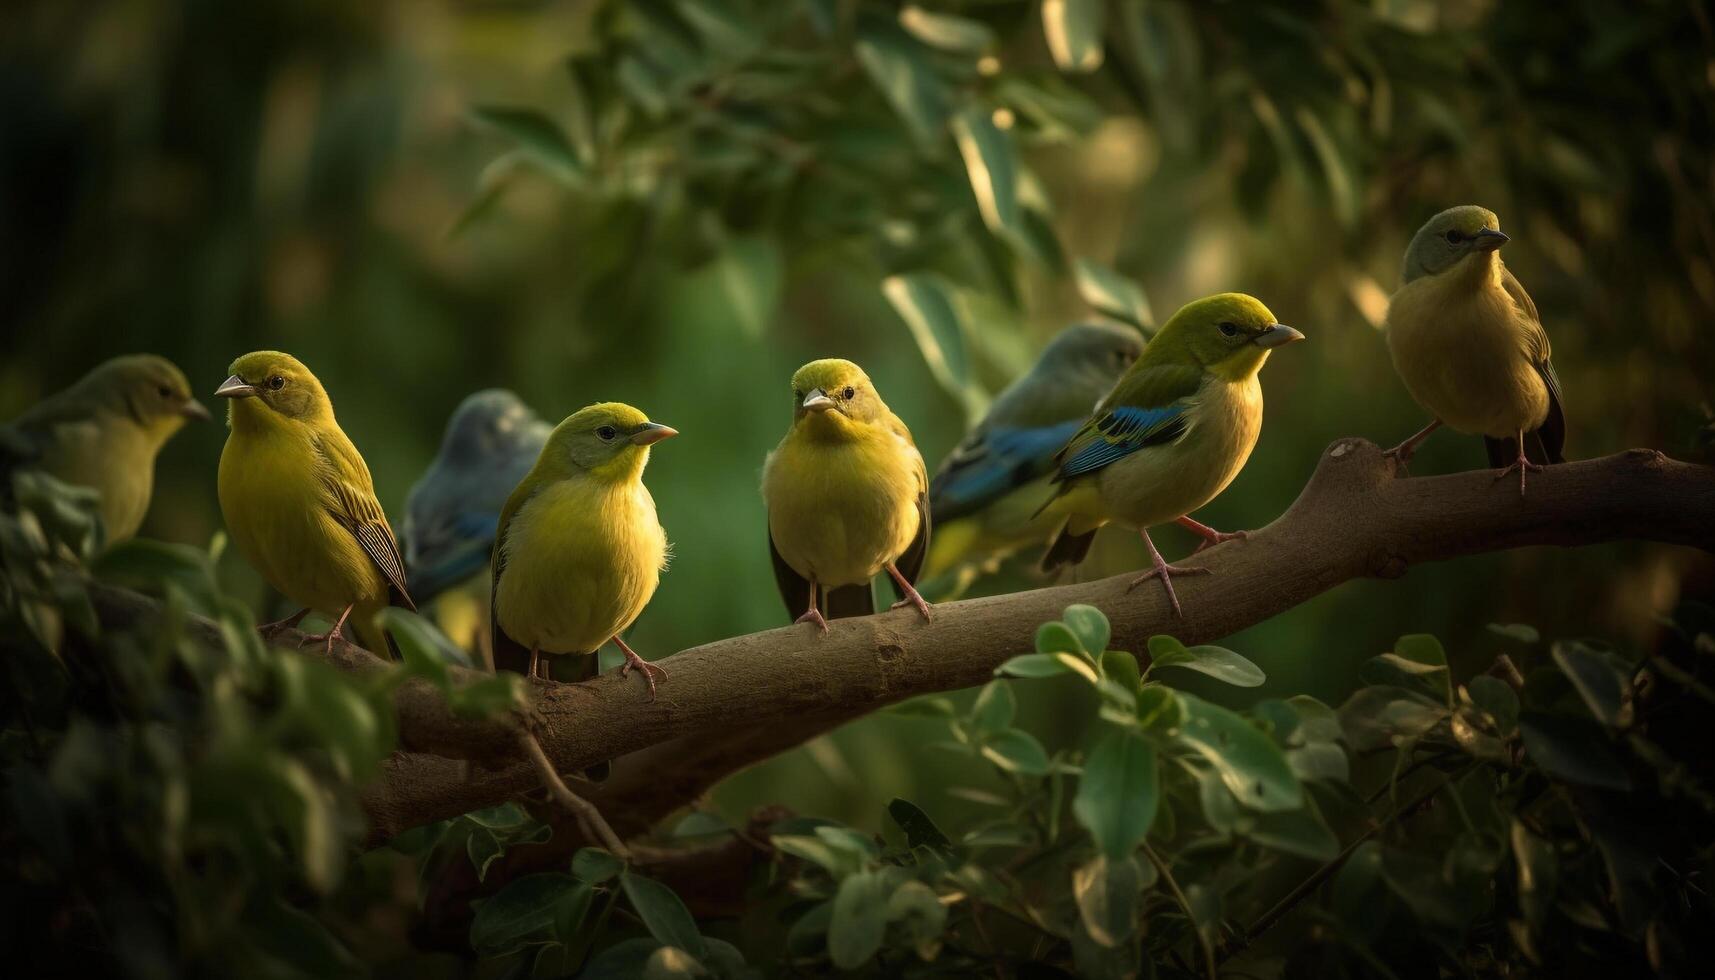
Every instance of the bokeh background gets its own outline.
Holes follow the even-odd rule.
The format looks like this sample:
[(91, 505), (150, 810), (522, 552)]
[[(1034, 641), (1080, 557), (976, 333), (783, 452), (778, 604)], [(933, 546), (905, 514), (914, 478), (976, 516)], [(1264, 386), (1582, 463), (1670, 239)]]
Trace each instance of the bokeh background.
[[(1329, 441), (1353, 434), (1391, 445), (1425, 421), (1392, 372), (1379, 328), (1407, 238), (1429, 214), (1456, 203), (1489, 205), (1514, 239), (1504, 256), (1539, 303), (1567, 394), (1570, 455), (1584, 458), (1643, 444), (1690, 456), (1709, 418), (1715, 360), (1715, 35), (1706, 3), (1352, 0), (1260, 3), (791, 0), (402, 0), (356, 4), (317, 0), (13, 0), (0, 18), (0, 411), (7, 418), (110, 355), (144, 349), (172, 357), (208, 393), (238, 354), (260, 347), (293, 351), (321, 376), (395, 520), (455, 404), (474, 388), (505, 385), (553, 420), (595, 400), (625, 399), (685, 433), (656, 453), (647, 475), (677, 557), (631, 640), (648, 657), (785, 622), (769, 569), (757, 483), (762, 460), (789, 422), (788, 375), (808, 358), (842, 355), (863, 363), (933, 464), (1056, 328), (1106, 309), (1152, 322), (1199, 295), (1232, 288), (1254, 293), (1310, 337), (1267, 366), (1264, 436), (1245, 473), (1198, 517), (1222, 529), (1262, 526), (1291, 502)], [(1264, 695), (1307, 693), (1337, 702), (1356, 680), (1353, 667), (1408, 631), (1440, 634), (1463, 674), (1482, 667), (1504, 643), (1484, 625), (1514, 622), (1645, 647), (1681, 594), (1711, 591), (1708, 557), (1641, 545), (1505, 553), (1412, 569), (1401, 581), (1353, 583), (1225, 641), (1270, 672)], [(924, 723), (884, 712), (728, 781), (709, 804), (732, 818), (765, 801), (875, 827), (888, 798), (902, 794), (939, 813), (970, 805), (947, 789), (983, 781), (922, 750)], [(222, 529), (214, 481), (223, 429), (190, 427), (163, 454), (146, 536), (202, 544)], [(1050, 683), (1027, 693), (1023, 723), (1050, 742), (1077, 734), (1089, 707)], [(1419, 474), (1481, 466), (1477, 441), (1439, 434), (1412, 464)], [(266, 615), (278, 602), (234, 553), (223, 571)], [(1093, 575), (1137, 565), (1134, 542), (1102, 542)], [(1025, 561), (976, 587), (992, 593), (1035, 585)], [(1171, 558), (1193, 543), (1171, 528), (1157, 537)]]

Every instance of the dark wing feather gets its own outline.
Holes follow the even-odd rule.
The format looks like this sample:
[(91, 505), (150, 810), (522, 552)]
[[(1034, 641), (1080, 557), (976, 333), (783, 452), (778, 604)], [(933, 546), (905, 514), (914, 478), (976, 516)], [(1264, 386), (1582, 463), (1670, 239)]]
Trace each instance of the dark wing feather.
[[(906, 581), (915, 585), (925, 561), (930, 542), (932, 521), (926, 494), (920, 493), (917, 499), (917, 507), (920, 523), (917, 534), (907, 548), (895, 561), (895, 566)], [(897, 598), (904, 599), (904, 592), (890, 576), (888, 580)]]
[[(1528, 320), (1529, 355), (1547, 390), (1549, 404), (1547, 417), (1539, 429), (1526, 435), (1525, 444), (1527, 458), (1536, 463), (1564, 463), (1565, 424), (1562, 389), (1551, 360), (1551, 346), (1534, 301), (1510, 270), (1502, 269), (1502, 287)], [(1491, 462), (1498, 466), (1509, 465), (1516, 456), (1516, 446), (1507, 443), (1503, 461), (1494, 463), (1500, 449), (1491, 443), (1488, 447)], [(1486, 440), (1486, 443), (1500, 442), (1506, 444), (1509, 440)]]
[(511, 521), (519, 508), (530, 495), (521, 484), (509, 499), (503, 510), (497, 525), (491, 563), (490, 650), (494, 668), (497, 672), (502, 670), (528, 675), (530, 668), (530, 650), (509, 636), (501, 627), (496, 607), (498, 587), (506, 567), (505, 546)]
[(787, 609), (789, 617), (794, 620), (808, 610), (810, 587), (809, 581), (801, 576), (783, 559), (774, 543), (771, 530), (768, 533), (770, 556), (777, 586)]

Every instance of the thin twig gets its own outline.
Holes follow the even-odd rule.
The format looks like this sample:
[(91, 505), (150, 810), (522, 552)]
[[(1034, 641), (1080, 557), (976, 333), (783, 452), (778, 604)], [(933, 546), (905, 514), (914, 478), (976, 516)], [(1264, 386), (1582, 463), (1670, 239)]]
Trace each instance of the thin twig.
[(519, 741), (527, 756), (537, 769), (551, 795), (577, 819), (586, 836), (599, 842), (615, 856), (628, 860), (630, 856), (628, 849), (593, 805), (573, 792), (558, 773), (534, 734), (526, 730), (521, 730)]
[(1198, 923), (1187, 897), (1173, 876), (1168, 866), (1154, 849), (1146, 842), (1142, 846), (1143, 852), (1155, 867), (1158, 873), (1167, 884), (1191, 923), (1202, 950), (1208, 980), (1217, 980), (1218, 976), (1217, 962), (1212, 944)]
[(1237, 940), (1224, 948), (1221, 955), (1222, 962), (1243, 951), (1343, 866), (1356, 849), (1378, 833), (1427, 804), (1435, 795), (1452, 785), (1455, 779), (1473, 767), (1468, 765), (1448, 775), (1382, 821), (1373, 823), (1334, 858), (1316, 870), (1266, 912)]

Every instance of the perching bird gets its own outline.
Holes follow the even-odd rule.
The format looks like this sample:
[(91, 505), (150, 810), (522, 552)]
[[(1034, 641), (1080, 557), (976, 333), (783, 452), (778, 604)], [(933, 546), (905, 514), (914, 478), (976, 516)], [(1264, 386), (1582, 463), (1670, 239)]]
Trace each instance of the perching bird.
[(101, 495), (100, 511), (107, 545), (132, 538), (144, 520), (151, 499), (155, 458), (163, 446), (189, 419), (210, 420), (209, 411), (193, 397), (187, 379), (173, 363), (156, 355), (139, 354), (116, 357), (97, 366), (73, 385), (39, 402), (0, 429), (0, 493), (10, 493), (10, 473), (16, 470), (37, 470), (66, 483), (96, 489)]
[(1071, 440), (1055, 455), (1057, 492), (1042, 509), (1067, 519), (1042, 559), (1045, 572), (1084, 560), (1096, 530), (1111, 521), (1139, 530), (1154, 565), (1130, 586), (1159, 576), (1176, 614), (1182, 614), (1170, 575), (1206, 573), (1208, 569), (1167, 565), (1147, 534), (1148, 527), (1174, 520), (1205, 539), (1198, 549), (1243, 536), (1245, 532), (1220, 533), (1186, 516), (1211, 501), (1238, 475), (1254, 446), (1262, 425), (1262, 394), (1257, 375), (1273, 348), (1304, 338), (1301, 332), (1279, 323), (1261, 302), (1245, 294), (1223, 293), (1186, 304), (1153, 337), (1142, 355)]
[(490, 388), (467, 396), (451, 416), (437, 456), (408, 494), (401, 536), (411, 594), (421, 604), (488, 567), (500, 514), (510, 494), (535, 463), (552, 429), (511, 391)]
[(913, 587), (928, 550), (930, 535), (926, 467), (905, 425), (887, 407), (862, 369), (847, 360), (823, 359), (805, 365), (792, 376), (794, 420), (785, 437), (766, 459), (761, 487), (767, 510), (771, 556), (777, 584), (790, 614), (802, 612), (796, 622), (814, 622), (827, 633), (826, 617), (866, 615), (874, 611), (870, 580), (885, 568), (903, 605), (909, 601), (928, 620), (930, 608)]
[(675, 429), (650, 421), (642, 411), (622, 403), (598, 403), (579, 410), (554, 428), (534, 466), (513, 491), (501, 513), (492, 561), (491, 634), (496, 667), (536, 676), (540, 654), (587, 655), (583, 663), (593, 670), (598, 650), (611, 639), (625, 655), (622, 674), (640, 668), (654, 698), (657, 673), (665, 678), (666, 670), (639, 657), (620, 637), (651, 600), (668, 559), (668, 543), (642, 475), (653, 444), (677, 434)]
[(990, 568), (1021, 547), (1045, 540), (1055, 528), (1051, 520), (1036, 516), (1057, 451), (1077, 432), (1091, 412), (1143, 350), (1144, 338), (1133, 328), (1101, 323), (1082, 323), (1065, 328), (1053, 338), (1032, 367), (997, 396), (983, 419), (938, 467), (930, 483), (929, 500), (935, 535), (923, 575), (930, 580), (955, 569)]
[(401, 557), (366, 464), (335, 419), (331, 401), (317, 378), (297, 359), (281, 352), (257, 351), (238, 358), (215, 395), (230, 399), (228, 414), (230, 432), (221, 457), (218, 482), (219, 501), (234, 543), (271, 586), (305, 609), (263, 631), (295, 625), (311, 610), (337, 617), (329, 633), (309, 638), (333, 643), (349, 618), (362, 645), (377, 655), (394, 648), (375, 621), (375, 613), (391, 604), (413, 610)]
[(1387, 339), (1396, 370), (1417, 403), (1434, 416), (1429, 425), (1391, 451), (1403, 468), (1424, 438), (1443, 423), (1461, 432), (1484, 435), (1490, 464), (1503, 469), (1497, 480), (1517, 469), (1521, 496), (1525, 491), (1526, 472), (1540, 469), (1542, 464), (1563, 462), (1565, 427), (1559, 382), (1550, 360), (1550, 344), (1533, 301), (1502, 261), (1497, 250), (1508, 241), (1493, 211), (1470, 205), (1451, 208), (1433, 217), (1415, 234), (1405, 256), (1401, 288), (1392, 298), (1387, 318)]

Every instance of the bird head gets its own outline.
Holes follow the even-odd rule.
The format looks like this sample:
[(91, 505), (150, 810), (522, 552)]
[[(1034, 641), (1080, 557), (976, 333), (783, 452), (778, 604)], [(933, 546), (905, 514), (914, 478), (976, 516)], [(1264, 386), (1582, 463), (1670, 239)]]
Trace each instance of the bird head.
[(830, 358), (809, 362), (793, 375), (794, 424), (824, 437), (846, 437), (856, 432), (858, 428), (886, 416), (888, 411), (867, 375), (855, 363), (842, 359)]
[(1062, 330), (1052, 338), (1037, 360), (1035, 370), (1056, 376), (1085, 373), (1104, 375), (1111, 379), (1124, 372), (1140, 355), (1144, 347), (1144, 338), (1137, 330), (1114, 324), (1087, 322), (1072, 325)]
[(1492, 211), (1476, 205), (1464, 205), (1448, 209), (1434, 216), (1416, 232), (1406, 252), (1402, 275), (1403, 281), (1408, 282), (1423, 276), (1440, 274), (1452, 268), (1471, 255), (1486, 256), (1496, 251), (1510, 239), (1499, 230), (1499, 219)]
[(1146, 359), (1159, 358), (1194, 362), (1211, 373), (1230, 381), (1244, 380), (1254, 375), (1274, 348), (1304, 339), (1302, 332), (1278, 322), (1268, 308), (1255, 298), (1241, 293), (1222, 293), (1191, 302), (1176, 312), (1149, 343)]
[(275, 351), (257, 351), (240, 356), (229, 368), (230, 375), (215, 392), (216, 396), (230, 399), (228, 421), (235, 426), (276, 423), (283, 420), (314, 421), (332, 418), (331, 402), (321, 384), (308, 368), (291, 355)]
[(587, 473), (603, 479), (616, 480), (634, 479), (641, 475), (652, 445), (677, 434), (677, 430), (649, 420), (643, 412), (629, 405), (611, 402), (590, 405), (567, 417), (550, 433), (537, 467), (546, 467), (549, 475), (563, 478), (578, 473)]
[(517, 395), (506, 389), (486, 389), (467, 396), (459, 405), (449, 420), (443, 440), (441, 453), (446, 459), (471, 464), (512, 456), (520, 451), (540, 445), (546, 426)]
[(96, 367), (77, 384), (80, 393), (117, 414), (129, 418), (163, 442), (179, 430), (188, 419), (209, 420), (211, 416), (207, 409), (193, 397), (188, 380), (180, 369), (165, 358), (148, 354), (136, 354), (113, 358)]

